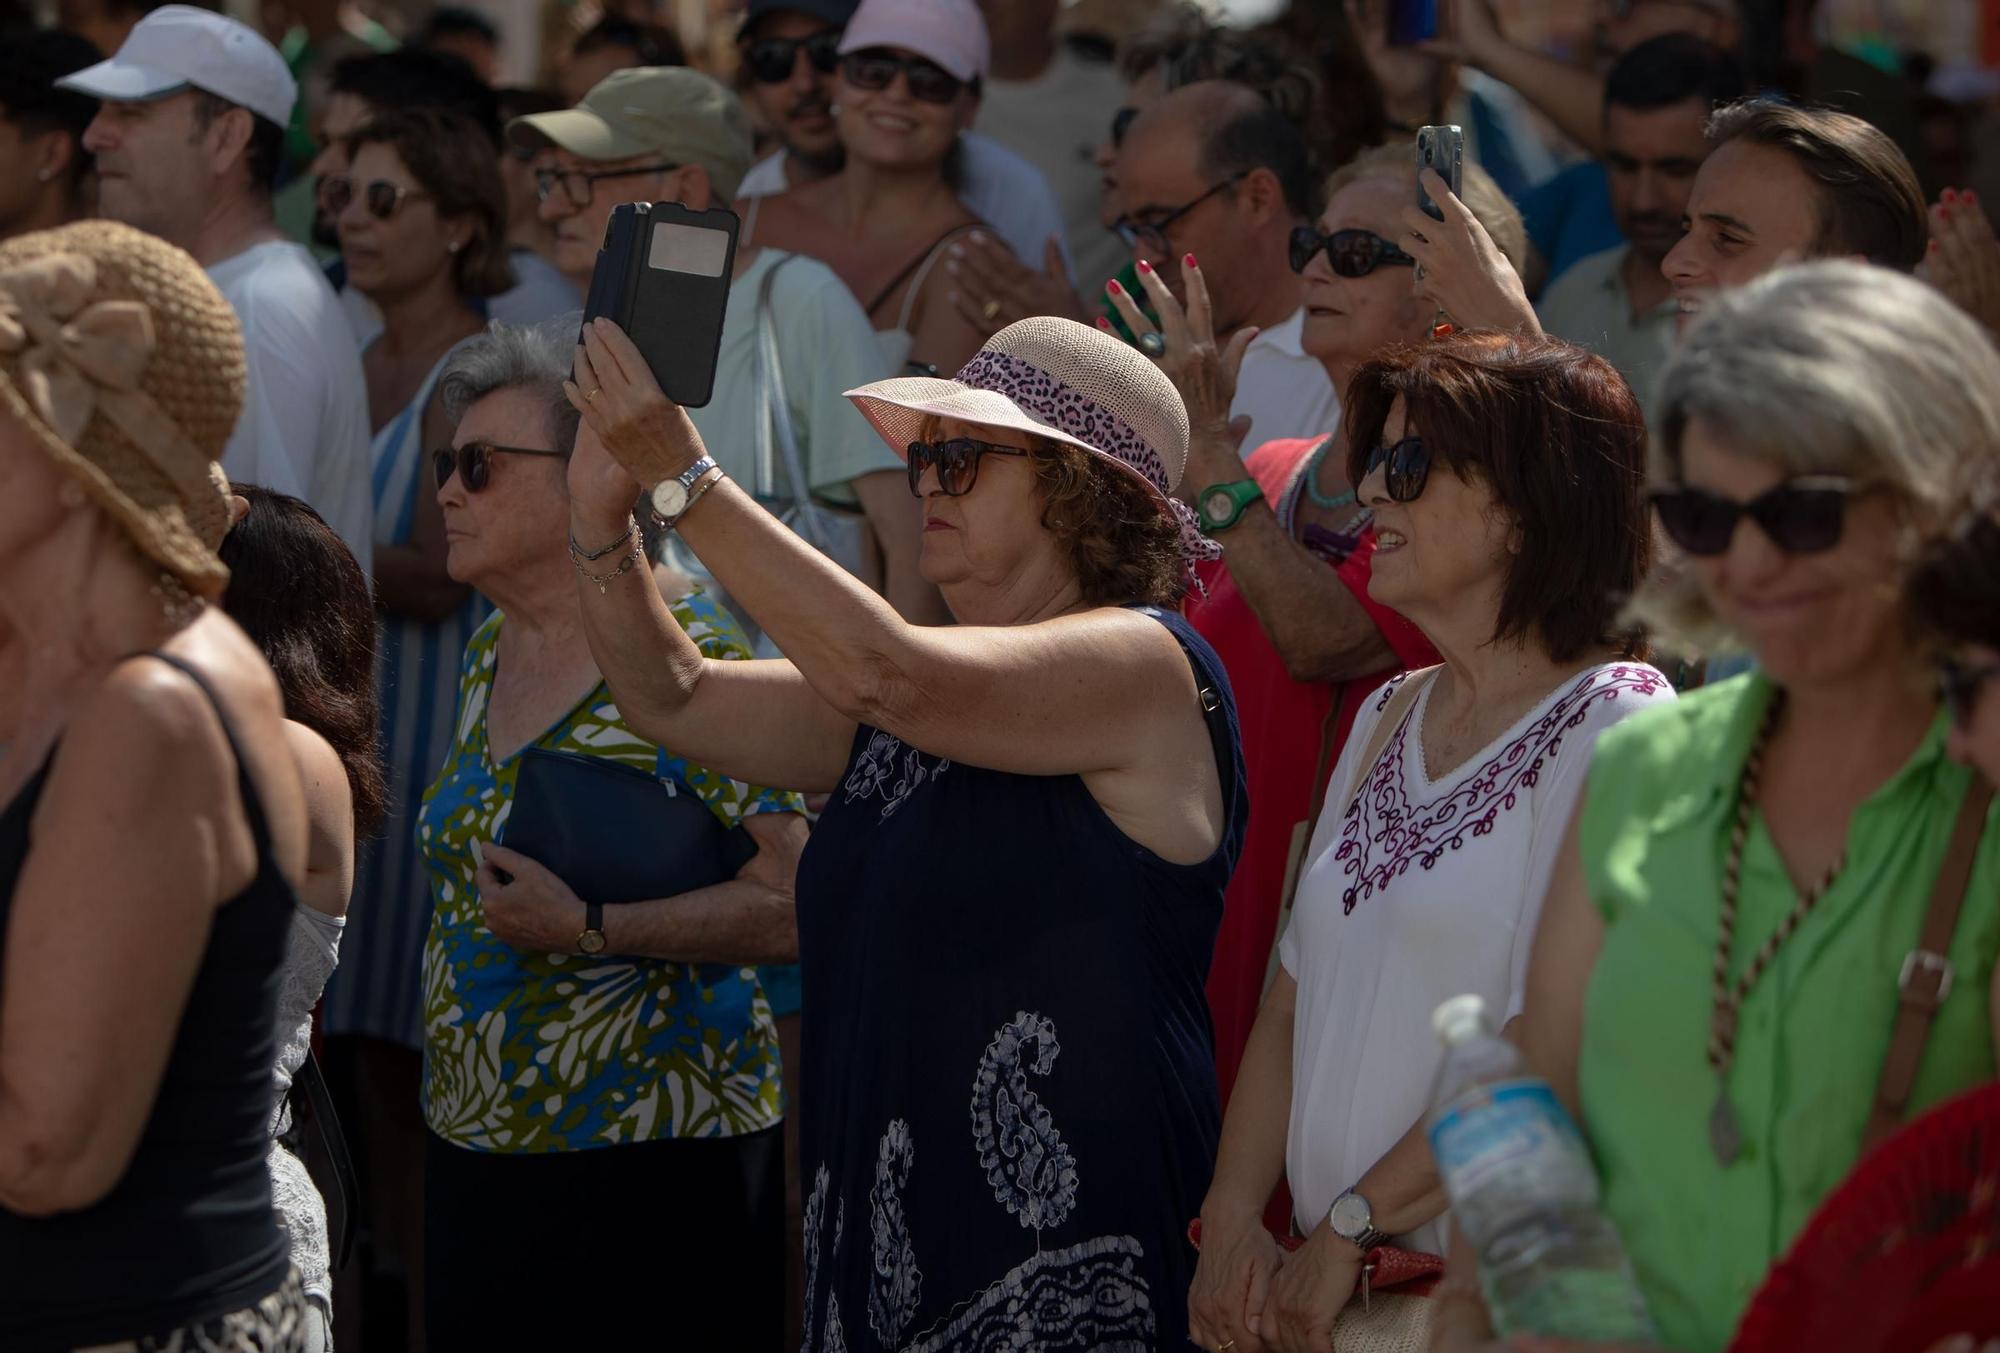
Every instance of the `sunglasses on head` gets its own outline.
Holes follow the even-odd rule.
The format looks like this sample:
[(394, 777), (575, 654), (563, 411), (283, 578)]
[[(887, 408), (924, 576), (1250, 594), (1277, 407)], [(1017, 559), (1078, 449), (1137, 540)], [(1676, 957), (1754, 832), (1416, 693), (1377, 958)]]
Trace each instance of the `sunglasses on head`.
[(1384, 471), (1385, 489), (1391, 501), (1402, 503), (1414, 501), (1423, 493), (1431, 465), (1431, 454), (1419, 436), (1410, 435), (1394, 443), (1377, 446), (1368, 453), (1361, 477), (1363, 481), (1379, 467)]
[[(367, 210), (375, 219), (386, 220), (392, 217), (405, 200), (426, 200), (429, 194), (384, 180), (375, 180), (361, 186), (362, 199)], [(329, 214), (335, 216), (342, 214), (354, 199), (356, 192), (355, 182), (347, 176), (331, 176), (321, 180), (319, 189), (324, 206)]]
[(1842, 535), (1846, 505), (1859, 486), (1844, 477), (1814, 476), (1794, 479), (1771, 489), (1748, 502), (1738, 502), (1686, 484), (1654, 490), (1650, 496), (1665, 532), (1687, 554), (1709, 558), (1727, 553), (1741, 518), (1749, 516), (1772, 543), (1787, 554), (1811, 554), (1833, 549)]
[(828, 30), (802, 38), (770, 38), (751, 42), (744, 49), (744, 64), (756, 82), (766, 84), (784, 83), (793, 76), (798, 52), (803, 49), (813, 70), (822, 75), (830, 75), (840, 67), (838, 49), (842, 34), (836, 30)]
[(431, 454), (437, 486), (442, 489), (456, 471), (465, 489), (473, 494), (481, 491), (490, 483), (491, 457), (497, 454), (565, 458), (561, 451), (503, 446), (473, 441), (455, 449), (438, 449)]
[(1937, 665), (1938, 686), (1940, 697), (1950, 711), (1955, 724), (1961, 728), (1969, 728), (1974, 719), (1984, 684), (2000, 679), (2000, 663), (1969, 664), (1947, 655), (1939, 659)]
[(1324, 249), (1333, 272), (1340, 277), (1355, 278), (1366, 277), (1382, 265), (1414, 265), (1415, 259), (1387, 240), (1365, 229), (1345, 229), (1322, 235), (1314, 227), (1301, 225), (1293, 228), (1289, 240), (1289, 262), (1294, 273), (1302, 273), (1317, 253)]
[(941, 105), (951, 104), (967, 84), (928, 59), (914, 56), (902, 56), (889, 49), (869, 48), (847, 54), (841, 61), (840, 71), (847, 82), (862, 90), (879, 91), (889, 88), (899, 71), (904, 75), (910, 95), (918, 100)]
[(936, 469), (939, 491), (948, 496), (957, 497), (968, 493), (975, 485), (980, 458), (987, 454), (1020, 457), (1031, 455), (1028, 451), (993, 444), (969, 438), (955, 438), (936, 442), (913, 441), (907, 445), (907, 467), (910, 490), (915, 497), (922, 498), (921, 481), (926, 469)]

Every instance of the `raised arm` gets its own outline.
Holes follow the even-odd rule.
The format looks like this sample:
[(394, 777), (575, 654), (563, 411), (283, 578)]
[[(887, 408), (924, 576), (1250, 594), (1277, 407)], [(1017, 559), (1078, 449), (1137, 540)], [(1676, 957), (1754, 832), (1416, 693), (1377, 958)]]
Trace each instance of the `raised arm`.
[(1451, 6), (1451, 37), (1425, 46), (1432, 52), (1469, 65), (1511, 86), (1569, 137), (1594, 154), (1602, 147), (1603, 78), (1532, 48), (1513, 43), (1500, 31), (1489, 0), (1456, 0)]
[[(696, 663), (691, 644), (672, 642), (662, 602), (628, 578), (582, 587), (593, 650), (612, 685), (628, 679), (666, 746), (721, 769), (737, 764), (724, 749), (711, 758), (688, 739), (775, 741), (774, 723), (783, 722), (790, 737), (867, 723), (932, 754), (1005, 772), (1050, 774), (1183, 769), (1213, 762), (1191, 671), (1173, 636), (1156, 621), (1129, 611), (1101, 609), (1022, 626), (923, 628), (905, 623), (889, 604), (799, 539), (725, 478), (701, 496), (676, 528), (709, 569), (775, 641), (834, 718), (803, 715), (786, 673), (766, 664)], [(682, 409), (665, 400), (627, 336), (600, 320), (589, 329), (576, 372), (592, 384), (572, 395), (586, 421), (571, 467), (578, 540), (591, 550), (623, 529), (629, 490), (677, 476), (702, 454), (701, 441)], [(738, 776), (793, 788), (832, 788), (849, 746), (841, 739), (839, 763), (809, 783), (766, 775)], [(747, 699), (742, 688), (759, 679), (777, 707)], [(765, 724), (755, 731), (728, 726), (736, 718)]]

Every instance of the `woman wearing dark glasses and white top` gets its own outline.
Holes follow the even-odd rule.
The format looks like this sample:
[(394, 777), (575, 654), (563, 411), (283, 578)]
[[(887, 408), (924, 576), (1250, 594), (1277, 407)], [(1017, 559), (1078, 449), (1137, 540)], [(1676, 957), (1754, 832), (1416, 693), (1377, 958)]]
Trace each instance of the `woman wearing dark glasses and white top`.
[[(1202, 566), (1206, 595), (1192, 599), (1188, 616), (1221, 656), (1248, 712), (1244, 749), (1253, 798), (1244, 858), (1232, 882), (1208, 991), (1216, 1032), (1219, 1076), (1226, 1102), (1270, 972), (1294, 827), (1310, 812), (1324, 729), (1336, 754), (1365, 697), (1395, 672), (1433, 664), (1438, 656), (1422, 632), (1368, 592), (1374, 543), (1369, 507), (1355, 499), (1338, 428), (1311, 438), (1266, 441), (1244, 458), (1224, 429), (1234, 397), (1237, 351), (1214, 353), (1207, 307), (1187, 318), (1155, 274), (1139, 276), (1164, 324), (1161, 365), (1181, 389), (1195, 430), (1183, 493), (1203, 514), (1204, 528), (1227, 549), (1226, 561)], [(1302, 341), (1343, 395), (1358, 366), (1387, 348), (1428, 338), (1435, 313), (1414, 297), (1412, 261), (1394, 246), (1402, 209), (1414, 199), (1413, 145), (1406, 143), (1365, 154), (1328, 180), (1327, 205), (1315, 225), (1295, 230), (1290, 263), (1304, 278)], [(1519, 215), (1480, 170), (1468, 165), (1463, 182), (1468, 206), (1513, 259), (1526, 247)], [(1140, 333), (1154, 330), (1126, 296), (1117, 302)]]
[(427, 110), (384, 113), (347, 138), (347, 170), (320, 188), (339, 235), (349, 285), (378, 306), (384, 327), (362, 354), (373, 437), (374, 585), (384, 619), (379, 646), (380, 742), (390, 791), (383, 827), (360, 844), (353, 897), (358, 916), (324, 1000), (328, 1033), (364, 1037), (373, 1079), (405, 1087), (398, 1104), (414, 1101), (421, 1039), (419, 964), (431, 899), (412, 835), (418, 802), (446, 752), (457, 681), (450, 655), (461, 652), (489, 606), (446, 572), (446, 543), (430, 461), (430, 450), (450, 443), (450, 427), (431, 399), (449, 350), (484, 327), (483, 303), (513, 285), (507, 245), (505, 189), (485, 135), (458, 114)]
[[(1864, 1150), (1907, 978), (1914, 1001), (1942, 995), (1928, 1030), (1909, 1046), (1905, 1115), (1993, 1078), (2000, 923), (2000, 826), (1972, 771), (1946, 755), (1950, 723), (1932, 669), (1941, 644), (1912, 623), (1903, 588), (1915, 553), (1962, 508), (1964, 488), (2000, 468), (2000, 360), (1978, 326), (1930, 287), (1885, 270), (1841, 262), (1788, 269), (1710, 299), (1661, 378), (1653, 473), (1661, 526), (1685, 557), (1649, 583), (1638, 608), (1669, 642), (1743, 644), (1758, 669), (1622, 724), (1599, 741), (1584, 794), (1556, 864), (1533, 954), (1518, 1042), (1578, 1118), (1602, 1174), (1605, 1211), (1620, 1232), (1664, 1348), (1721, 1350), (1766, 1271)], [(1934, 947), (1924, 935), (1954, 835), (1962, 833), (1969, 874), (1951, 888), (1960, 910)], [(1467, 1292), (1446, 1347), (1469, 1347), (1486, 1336), (1476, 1295)]]
[[(1536, 914), (1588, 765), (1592, 741), (1621, 719), (1674, 694), (1618, 622), (1618, 610), (1647, 571), (1651, 542), (1642, 494), (1645, 424), (1625, 383), (1603, 360), (1560, 341), (1473, 332), (1401, 347), (1360, 367), (1349, 384), (1340, 453), (1374, 521), (1370, 599), (1411, 619), (1445, 661), (1391, 682), (1365, 700), (1333, 773), (1280, 950), (1281, 965), (1260, 1008), (1226, 1118), (1214, 1183), (1202, 1207), (1203, 1252), (1189, 1302), (1196, 1341), (1209, 1349), (1322, 1348), (1356, 1288), (1366, 1251), (1381, 1243), (1441, 1253), (1445, 1202), (1421, 1123), (1442, 1049), (1430, 1026), (1431, 1010), (1450, 996), (1474, 991), (1495, 1011), (1518, 1012)], [(1261, 1216), (1280, 1177), (1289, 1182), (1301, 1251), (1285, 1257)]]
[(949, 243), (983, 223), (959, 198), (960, 136), (972, 126), (990, 53), (984, 20), (974, 0), (863, 0), (841, 37), (834, 97), (845, 161), (839, 172), (773, 196), (753, 198), (744, 205), (740, 247), (767, 246), (818, 258), (840, 276), (870, 316), (892, 364), (933, 372), (953, 372), (973, 353), (984, 336), (961, 316), (949, 297), (951, 278), (940, 265)]

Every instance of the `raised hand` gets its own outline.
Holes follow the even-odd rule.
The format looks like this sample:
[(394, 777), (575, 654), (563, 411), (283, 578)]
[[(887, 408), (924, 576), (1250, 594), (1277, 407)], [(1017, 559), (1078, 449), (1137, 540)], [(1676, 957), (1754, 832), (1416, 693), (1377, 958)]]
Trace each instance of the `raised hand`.
[(1445, 213), (1441, 222), (1413, 204), (1402, 211), (1403, 233), (1396, 243), (1416, 260), (1415, 294), (1446, 313), (1460, 327), (1539, 334), (1541, 329), (1520, 277), (1485, 228), (1435, 171), (1425, 168), (1420, 177), (1424, 188)]
[(1973, 193), (1947, 188), (1930, 213), (1931, 239), (1921, 272), (1934, 286), (1994, 334), (2000, 334), (2000, 242), (1996, 241), (1992, 225)]
[(564, 383), (564, 392), (609, 456), (646, 490), (681, 474), (705, 453), (700, 437), (683, 409), (665, 396), (638, 349), (614, 322), (601, 317), (586, 324), (573, 366), (573, 379)]
[[(1157, 327), (1141, 310), (1135, 298), (1114, 280), (1106, 285), (1108, 297), (1141, 346), (1182, 393), (1193, 433), (1226, 432), (1244, 354), (1259, 330), (1248, 327), (1238, 331), (1226, 345), (1218, 346), (1207, 285), (1193, 254), (1187, 254), (1181, 261), (1186, 307), (1182, 306), (1158, 272), (1142, 260), (1136, 269), (1159, 320)], [(1100, 328), (1111, 329), (1108, 320), (1099, 320)], [(1159, 338), (1149, 345), (1148, 334), (1157, 334)]]

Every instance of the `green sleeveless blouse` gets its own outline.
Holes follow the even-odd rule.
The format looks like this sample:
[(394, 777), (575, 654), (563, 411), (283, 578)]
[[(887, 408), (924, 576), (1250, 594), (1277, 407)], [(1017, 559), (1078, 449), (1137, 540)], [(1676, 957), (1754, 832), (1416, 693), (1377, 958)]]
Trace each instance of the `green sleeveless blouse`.
[[(1857, 810), (1848, 828), (1849, 864), (1776, 957), (1743, 1006), (1728, 1085), (1745, 1144), (1728, 1169), (1712, 1153), (1707, 1126), (1718, 1083), (1706, 1060), (1721, 885), (1740, 772), (1774, 687), (1755, 672), (1642, 711), (1603, 734), (1595, 749), (1579, 836), (1589, 888), (1607, 928), (1587, 993), (1579, 1068), (1582, 1119), (1604, 1179), (1605, 1206), (1625, 1242), (1665, 1347), (1690, 1353), (1724, 1349), (1749, 1298), (1819, 1204), (1855, 1165), (1892, 1027), (1899, 970), (1917, 935), (1971, 771), (1946, 758), (1944, 713), (1905, 766)], [(1912, 1114), (1996, 1075), (1989, 998), (2000, 933), (2000, 808), (1990, 814), (1950, 954), (1956, 981), (1933, 1026), (1912, 1101)], [(1760, 814), (1745, 847), (1731, 976), (1738, 976), (1797, 900)]]

